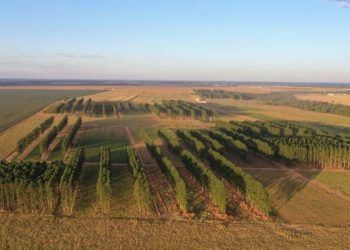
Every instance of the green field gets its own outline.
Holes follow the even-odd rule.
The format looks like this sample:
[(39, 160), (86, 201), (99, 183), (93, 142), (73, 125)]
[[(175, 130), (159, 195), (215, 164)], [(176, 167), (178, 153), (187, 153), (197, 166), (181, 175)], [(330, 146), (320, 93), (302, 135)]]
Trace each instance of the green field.
[(314, 176), (316, 175), (316, 178), (311, 178), (317, 180), (333, 188), (334, 189), (339, 191), (349, 196), (350, 196), (350, 181), (349, 183), (350, 177), (350, 171), (330, 172), (332, 171), (321, 171), (317, 172), (317, 174), (313, 173), (309, 171), (297, 171), (300, 173), (304, 176), (308, 178), (310, 178), (310, 176)]
[(79, 147), (85, 148), (87, 162), (97, 162), (98, 160), (101, 147), (108, 147), (112, 150), (112, 155), (113, 163), (125, 163), (125, 159), (124, 152), (125, 147), (129, 145), (127, 136), (125, 134), (124, 127), (119, 124), (116, 120), (110, 119), (112, 120), (106, 120), (90, 122), (84, 123), (81, 134), (81, 139), (79, 142)]
[(51, 103), (63, 98), (68, 98), (89, 95), (100, 91), (88, 90), (53, 90), (14, 90), (0, 89), (0, 130), (9, 125), (21, 119), (42, 109)]

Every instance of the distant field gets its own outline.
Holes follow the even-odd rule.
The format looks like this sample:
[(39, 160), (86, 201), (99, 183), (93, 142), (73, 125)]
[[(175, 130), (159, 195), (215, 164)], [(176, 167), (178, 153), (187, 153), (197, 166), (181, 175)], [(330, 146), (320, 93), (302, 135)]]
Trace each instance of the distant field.
[(297, 98), (303, 100), (318, 101), (332, 103), (337, 104), (350, 105), (350, 95), (346, 95), (338, 94), (331, 95), (313, 94), (304, 94), (302, 95), (296, 95)]
[(36, 90), (30, 89), (23, 90), (5, 89), (0, 89), (0, 130), (5, 127), (43, 108), (49, 104), (59, 99), (64, 98), (74, 97), (92, 94), (98, 92), (94, 90), (83, 90), (85, 89), (77, 90), (48, 90), (40, 89)]
[[(222, 100), (216, 100), (211, 102), (216, 104), (217, 109), (226, 110), (226, 114), (221, 117), (226, 120), (234, 119), (239, 115), (241, 120), (243, 116), (247, 117), (246, 120), (256, 119), (261, 120), (283, 120), (300, 121), (312, 123), (322, 125), (343, 126), (347, 127), (350, 126), (350, 118), (338, 115), (314, 112), (312, 111), (301, 110), (296, 108), (286, 106), (282, 106), (268, 105), (251, 101), (244, 101)], [(214, 105), (209, 103), (208, 103), (207, 106)]]
[(281, 92), (286, 91), (302, 91), (306, 92), (319, 91), (323, 90), (325, 88), (309, 87), (299, 87), (277, 86), (244, 86), (222, 87), (218, 87), (186, 86), (182, 87), (176, 86), (130, 86), (118, 86), (114, 87), (110, 87), (111, 91), (92, 95), (90, 96), (93, 100), (98, 101), (103, 101), (107, 100), (112, 101), (123, 101), (132, 100), (136, 102), (146, 102), (150, 103), (159, 102), (165, 99), (178, 99), (182, 100), (195, 101), (196, 97), (193, 93), (193, 89), (199, 88), (210, 89), (223, 89), (228, 91), (249, 93), (260, 94), (269, 93), (275, 91)]
[(124, 101), (131, 100), (135, 102), (146, 103), (144, 102), (150, 103), (159, 102), (165, 99), (170, 99), (195, 100), (195, 96), (190, 96), (194, 89), (191, 87), (173, 87), (171, 86), (167, 87), (161, 86), (157, 87), (151, 86), (140, 86), (136, 87), (115, 87), (112, 91), (96, 94), (90, 96), (93, 100), (98, 101), (102, 101), (106, 100), (113, 101)]

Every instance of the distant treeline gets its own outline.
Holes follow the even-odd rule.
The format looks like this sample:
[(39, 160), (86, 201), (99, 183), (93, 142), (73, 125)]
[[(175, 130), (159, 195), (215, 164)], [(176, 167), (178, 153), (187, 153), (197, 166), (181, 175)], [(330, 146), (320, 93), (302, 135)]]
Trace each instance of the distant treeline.
[(259, 95), (258, 100), (263, 102), (267, 104), (276, 105), (284, 105), (317, 112), (325, 113), (329, 113), (341, 115), (346, 116), (350, 116), (350, 106), (343, 105), (317, 101), (301, 100), (297, 98), (290, 94), (280, 93), (270, 93), (272, 94)]
[(257, 96), (256, 95), (245, 93), (233, 92), (220, 89), (216, 89), (212, 90), (208, 89), (194, 89), (195, 94), (203, 98), (216, 99), (225, 99), (244, 100), (250, 100), (255, 98)]
[[(334, 104), (326, 102), (303, 100), (298, 99), (293, 95), (298, 94), (306, 94), (309, 92), (275, 92), (267, 94), (249, 94), (243, 93), (233, 92), (222, 90), (196, 89), (193, 90), (199, 96), (203, 98), (214, 99), (228, 99), (228, 98), (236, 100), (255, 100), (271, 105), (281, 105), (293, 107), (301, 109), (306, 110), (324, 113), (328, 113), (346, 116), (350, 116), (350, 106), (339, 104)], [(348, 91), (340, 91), (336, 93), (348, 94)], [(320, 92), (316, 92), (320, 94)]]
[(238, 86), (242, 85), (247, 86), (290, 86), (301, 87), (305, 86), (320, 87), (343, 87), (350, 86), (350, 83), (316, 83), (308, 82), (310, 83), (300, 82), (254, 82), (242, 81), (238, 82), (234, 81), (203, 81), (199, 83), (198, 81), (170, 81), (128, 80), (47, 80), (43, 79), (39, 80), (25, 79), (0, 79), (0, 86), (28, 86), (32, 85), (37, 86), (43, 85), (62, 86), (72, 85), (77, 86), (91, 86), (95, 85), (114, 86), (178, 86)]
[(106, 102), (94, 102), (90, 98), (84, 101), (84, 98), (76, 99), (75, 97), (64, 102), (59, 102), (51, 105), (46, 111), (50, 113), (83, 113), (90, 116), (98, 117), (117, 116), (118, 112), (122, 112), (126, 113), (131, 112), (150, 112), (150, 104), (144, 103), (139, 103), (128, 101)]
[(199, 119), (205, 121), (211, 120), (209, 119), (217, 116), (217, 113), (212, 110), (196, 104), (180, 100), (174, 101), (176, 100), (164, 100), (161, 104), (157, 103), (151, 106), (150, 105), (150, 110), (154, 113), (158, 115), (162, 114), (170, 116), (181, 116), (179, 117), (185, 116), (190, 117), (194, 119)]
[(73, 98), (62, 102), (56, 103), (50, 106), (46, 111), (50, 113), (83, 113), (90, 116), (97, 117), (117, 117), (121, 113), (153, 113), (157, 115), (164, 115), (173, 117), (177, 116), (181, 117), (186, 116), (195, 119), (199, 119), (204, 121), (208, 121), (212, 118), (217, 116), (216, 112), (212, 110), (197, 104), (180, 100), (164, 100), (160, 103), (151, 104), (147, 103), (140, 103), (129, 101), (103, 102), (95, 102), (90, 99), (86, 100), (82, 98), (78, 100)]

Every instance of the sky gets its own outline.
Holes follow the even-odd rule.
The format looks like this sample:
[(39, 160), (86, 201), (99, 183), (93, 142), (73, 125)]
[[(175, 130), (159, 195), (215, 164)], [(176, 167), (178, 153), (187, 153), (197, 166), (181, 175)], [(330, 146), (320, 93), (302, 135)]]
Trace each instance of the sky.
[(237, 81), (314, 82), (350, 82), (350, 0), (106, 0), (0, 0), (0, 78), (94, 79), (147, 80)]

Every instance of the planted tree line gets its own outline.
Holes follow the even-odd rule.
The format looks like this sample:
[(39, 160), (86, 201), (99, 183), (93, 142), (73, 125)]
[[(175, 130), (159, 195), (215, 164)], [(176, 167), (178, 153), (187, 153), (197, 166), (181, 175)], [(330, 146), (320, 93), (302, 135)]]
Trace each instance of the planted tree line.
[(152, 207), (152, 197), (150, 187), (142, 165), (137, 155), (137, 154), (133, 148), (129, 147), (127, 150), (128, 160), (128, 164), (131, 170), (132, 175), (134, 179), (134, 192), (138, 206), (139, 210), (145, 212), (149, 212)]
[(0, 204), (1, 210), (12, 212), (29, 213), (56, 213), (59, 203), (59, 190), (58, 188), (61, 176), (64, 170), (65, 166), (62, 162), (55, 162), (57, 161), (49, 163), (45, 162), (14, 162), (10, 163), (4, 162), (0, 162)]
[(39, 146), (41, 155), (47, 152), (50, 146), (60, 132), (65, 128), (68, 123), (68, 118), (66, 115), (58, 124), (58, 125), (53, 127), (49, 132), (43, 139), (40, 143)]
[(149, 137), (145, 136), (145, 143), (151, 154), (156, 160), (160, 168), (164, 174), (167, 178), (167, 179), (174, 189), (177, 201), (183, 211), (187, 212), (189, 208), (188, 199), (188, 191), (185, 183), (183, 179), (177, 169), (168, 158), (164, 155), (159, 147), (155, 145), (155, 144)]
[(99, 167), (98, 178), (96, 186), (96, 192), (100, 207), (104, 213), (108, 213), (110, 211), (111, 199), (111, 191), (112, 193), (111, 184), (111, 164), (112, 164), (111, 160), (110, 149), (108, 148), (102, 147), (101, 149), (99, 161)]
[(64, 214), (71, 215), (74, 211), (76, 199), (76, 195), (80, 176), (81, 174), (82, 166), (84, 162), (85, 158), (84, 149), (80, 148), (74, 151), (69, 164), (65, 168), (61, 176), (59, 186), (61, 202), (61, 207)]
[(313, 129), (302, 125), (298, 123), (287, 122), (283, 121), (275, 121), (273, 122), (245, 122), (241, 123), (235, 122), (228, 123), (221, 125), (220, 130), (230, 137), (244, 141), (251, 149), (259, 152), (267, 156), (283, 160), (290, 164), (299, 164), (321, 168), (341, 168), (350, 169), (350, 138), (343, 136), (328, 133), (320, 129)]
[(70, 147), (72, 147), (74, 139), (82, 123), (82, 119), (80, 116), (70, 129), (65, 137), (62, 142), (62, 150), (64, 153), (67, 152)]
[(24, 137), (17, 142), (17, 150), (19, 153), (23, 153), (24, 150), (34, 141), (39, 138), (40, 134), (44, 133), (53, 123), (54, 119), (54, 117), (50, 117), (43, 122), (37, 127)]
[(245, 93), (233, 92), (220, 89), (193, 89), (194, 93), (202, 98), (211, 99), (225, 99), (244, 100), (250, 100), (255, 98), (255, 95)]
[[(196, 150), (196, 152), (207, 159), (213, 169), (215, 169), (218, 174), (224, 178), (229, 182), (236, 187), (243, 193), (247, 200), (254, 204), (259, 210), (267, 214), (270, 212), (271, 208), (268, 193), (260, 182), (256, 180), (250, 175), (227, 159), (220, 153), (216, 151), (212, 148), (210, 144), (205, 145), (205, 139), (198, 139), (190, 135), (190, 133), (186, 131), (179, 131), (177, 132), (180, 136), (187, 145)], [(201, 142), (204, 148), (196, 146), (194, 146), (200, 142)], [(193, 132), (191, 133), (198, 134), (204, 133), (199, 131), (196, 133)]]
[(171, 135), (171, 132), (162, 130), (159, 133), (164, 139), (168, 145), (170, 150), (177, 154), (182, 160), (187, 170), (190, 171), (197, 180), (202, 185), (208, 189), (211, 198), (214, 204), (216, 204), (222, 212), (226, 212), (226, 208), (228, 201), (228, 194), (227, 190), (223, 181), (216, 177), (214, 173), (193, 155), (189, 151), (181, 149), (179, 141), (176, 139), (175, 135)]

